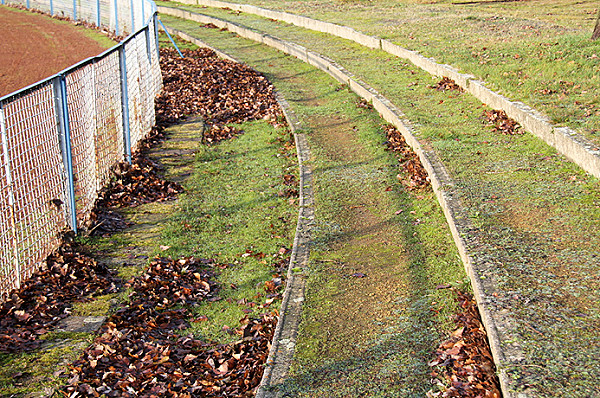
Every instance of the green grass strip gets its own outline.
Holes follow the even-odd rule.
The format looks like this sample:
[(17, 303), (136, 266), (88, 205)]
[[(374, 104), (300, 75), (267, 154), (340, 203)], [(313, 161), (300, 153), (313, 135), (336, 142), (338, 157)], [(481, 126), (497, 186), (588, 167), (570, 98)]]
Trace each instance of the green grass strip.
[[(476, 229), (472, 234), (479, 239), (481, 252), (474, 255), (495, 265), (496, 273), (491, 275), (499, 289), (490, 299), (490, 304), (496, 311), (510, 312), (517, 339), (502, 344), (518, 343), (525, 351), (525, 366), (512, 366), (505, 369), (516, 378), (521, 387), (528, 386), (539, 395), (550, 396), (557, 390), (566, 389), (573, 396), (595, 389), (595, 377), (600, 374), (600, 370), (591, 358), (600, 352), (596, 331), (600, 326), (600, 318), (596, 279), (599, 241), (600, 198), (597, 180), (588, 176), (539, 140), (529, 135), (509, 137), (496, 134), (480, 119), (483, 107), (467, 95), (455, 92), (441, 93), (429, 88), (432, 82), (431, 77), (400, 61), (342, 40), (315, 33), (295, 31), (286, 36), (287, 27), (279, 27), (272, 32), (327, 54), (397, 103), (417, 126), (422, 142), (435, 148), (458, 185), (460, 196)], [(204, 39), (218, 33), (206, 28), (195, 28)], [(185, 23), (168, 18), (173, 27), (189, 29)], [(578, 340), (572, 341), (568, 336), (577, 333)], [(269, 70), (274, 70), (274, 65), (267, 64)], [(320, 108), (314, 112), (327, 113)]]
[[(439, 207), (432, 192), (408, 193), (398, 179), (398, 162), (384, 148), (380, 125), (382, 121), (374, 111), (357, 107), (357, 97), (320, 72), (292, 58), (222, 31), (199, 27), (195, 24), (163, 16), (167, 25), (183, 30), (240, 59), (266, 74), (288, 101), (306, 128), (314, 160), (313, 167), (316, 223), (313, 229), (314, 241), (309, 270), (306, 302), (292, 377), (281, 389), (294, 396), (346, 396), (354, 394), (370, 396), (422, 396), (430, 387), (428, 362), (437, 342), (452, 329), (449, 316), (457, 309), (449, 291), (435, 289), (441, 283), (465, 284), (466, 277)], [(364, 279), (351, 275), (365, 273)]]

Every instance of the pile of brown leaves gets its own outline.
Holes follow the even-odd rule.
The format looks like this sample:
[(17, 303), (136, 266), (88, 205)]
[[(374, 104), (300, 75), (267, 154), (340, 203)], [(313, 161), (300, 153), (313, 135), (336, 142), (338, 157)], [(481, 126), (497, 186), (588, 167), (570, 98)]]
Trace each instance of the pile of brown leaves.
[(39, 346), (38, 337), (48, 332), (62, 319), (68, 316), (73, 302), (87, 300), (91, 295), (111, 293), (117, 291), (113, 275), (104, 265), (99, 264), (93, 259), (78, 252), (76, 247), (68, 242), (64, 244), (47, 258), (47, 268), (37, 272), (24, 282), (21, 288), (11, 292), (8, 299), (0, 308), (0, 352), (15, 352), (33, 349)]
[(373, 105), (365, 100), (366, 99), (362, 98), (357, 102), (357, 107), (360, 108), (364, 109), (371, 110), (373, 109)]
[(299, 195), (299, 182), (296, 176), (292, 174), (284, 174), (282, 177), (284, 185), (286, 186), (285, 190), (279, 193), (279, 196), (283, 197), (292, 198), (297, 198)]
[(501, 397), (498, 380), (486, 333), (481, 321), (475, 300), (471, 294), (455, 290), (461, 307), (463, 311), (456, 316), (455, 321), (459, 328), (453, 332), (449, 339), (440, 345), (436, 353), (436, 358), (429, 365), (436, 368), (443, 367), (441, 373), (436, 370), (431, 371), (435, 382), (442, 391), (428, 393), (428, 397), (497, 398)]
[(409, 181), (405, 181), (402, 175), (398, 175), (399, 180), (410, 190), (419, 190), (427, 188), (430, 184), (428, 175), (421, 163), (418, 157), (406, 142), (400, 132), (393, 125), (385, 125), (384, 130), (388, 141), (386, 142), (388, 149), (394, 152), (398, 155), (398, 160), (405, 171), (409, 173)]
[(115, 178), (109, 185), (101, 197), (99, 205), (109, 207), (135, 207), (145, 203), (157, 202), (175, 199), (177, 194), (183, 192), (183, 188), (177, 183), (165, 180), (158, 176), (159, 168), (157, 164), (146, 158), (139, 156), (134, 159), (131, 165), (124, 163), (119, 164), (113, 171)]
[(81, 359), (73, 364), (68, 384), (63, 390), (64, 396), (153, 397), (249, 397), (260, 382), (276, 321), (274, 317), (266, 314), (260, 319), (242, 318), (242, 326), (235, 331), (241, 338), (235, 344), (223, 345), (208, 344), (189, 336), (183, 337), (176, 332), (188, 327), (191, 314), (180, 305), (196, 305), (203, 301), (215, 301), (220, 299), (215, 295), (218, 290), (216, 283), (211, 280), (213, 273), (210, 268), (215, 265), (209, 260), (189, 258), (179, 260), (155, 259), (143, 275), (127, 283), (132, 289), (129, 305), (115, 313), (104, 325), (99, 336), (86, 351)]
[(509, 135), (513, 135), (522, 134), (521, 128), (520, 124), (513, 119), (509, 118), (505, 112), (501, 110), (484, 110), (483, 115), (491, 126), (493, 126), (493, 130), (502, 134)]
[(443, 77), (436, 85), (430, 86), (430, 87), (439, 91), (455, 90), (460, 91), (464, 91), (462, 87), (461, 87), (453, 80), (447, 77)]
[(191, 115), (201, 115), (212, 128), (205, 134), (204, 141), (212, 143), (233, 137), (240, 132), (235, 128), (226, 126), (226, 124), (262, 119), (275, 123), (282, 119), (282, 113), (274, 95), (274, 87), (264, 76), (245, 65), (219, 58), (214, 51), (205, 48), (194, 50), (182, 50), (185, 58), (181, 58), (174, 49), (162, 48), (160, 60), (164, 86), (163, 91), (157, 98), (157, 122), (163, 126), (179, 122)]
[(177, 194), (183, 192), (183, 188), (178, 183), (166, 180), (159, 176), (159, 165), (138, 154), (133, 160), (131, 165), (124, 162), (118, 164), (112, 170), (114, 177), (101, 192), (88, 221), (87, 230), (93, 235), (106, 235), (126, 228), (132, 224), (126, 220), (118, 213), (110, 209), (116, 207), (134, 207), (146, 203), (151, 203), (175, 199)]

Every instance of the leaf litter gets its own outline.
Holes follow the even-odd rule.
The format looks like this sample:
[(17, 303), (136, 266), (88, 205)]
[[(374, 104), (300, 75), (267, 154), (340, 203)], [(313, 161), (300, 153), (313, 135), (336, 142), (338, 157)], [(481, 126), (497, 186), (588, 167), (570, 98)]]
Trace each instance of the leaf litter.
[(67, 385), (62, 390), (64, 396), (73, 397), (83, 396), (134, 397), (238, 397), (251, 396), (260, 382), (271, 339), (277, 320), (273, 314), (266, 312), (255, 318), (245, 317), (240, 321), (242, 325), (233, 331), (240, 339), (235, 343), (223, 345), (204, 342), (189, 335), (182, 335), (178, 332), (185, 329), (196, 319), (187, 307), (198, 306), (201, 302), (222, 300), (217, 296), (220, 286), (213, 280), (215, 264), (213, 260), (189, 258), (174, 260), (159, 258), (151, 262), (144, 274), (128, 281), (126, 285), (132, 292), (129, 296), (129, 304), (110, 317), (101, 329), (100, 334), (86, 350), (83, 356), (72, 365)]
[[(437, 358), (430, 362), (429, 366), (433, 367), (432, 374), (432, 382), (438, 386), (438, 392), (429, 391), (427, 397), (432, 397), (501, 398), (500, 386), (485, 330), (482, 324), (476, 303), (472, 294), (451, 288), (455, 292), (462, 311), (454, 317), (458, 327), (445, 342), (441, 343), (435, 354)], [(445, 285), (437, 288), (447, 288)]]
[(520, 124), (513, 119), (507, 116), (506, 112), (499, 110), (486, 110), (482, 113), (488, 123), (488, 124), (492, 126), (494, 131), (506, 135), (514, 135), (523, 134)]
[(23, 282), (21, 288), (13, 290), (0, 307), (0, 352), (14, 352), (29, 351), (40, 346), (39, 337), (50, 331), (63, 319), (70, 315), (73, 302), (81, 302), (90, 300), (93, 295), (113, 293), (117, 291), (117, 281), (114, 276), (114, 272), (87, 255), (79, 252), (80, 248), (69, 239), (65, 239), (64, 243), (47, 258), (43, 267)]
[(204, 142), (215, 143), (224, 139), (229, 139), (241, 133), (238, 129), (227, 124), (263, 119), (275, 125), (283, 125), (283, 115), (276, 100), (274, 87), (264, 76), (245, 65), (217, 57), (215, 52), (209, 49), (181, 50), (186, 58), (181, 58), (173, 48), (163, 48), (160, 60), (163, 77), (164, 90), (157, 98), (157, 124), (171, 124), (179, 122), (191, 115), (201, 115), (211, 127), (209, 132), (205, 133)]
[(397, 178), (405, 185), (407, 189), (417, 191), (425, 189), (430, 186), (429, 177), (418, 156), (406, 142), (404, 138), (397, 128), (391, 125), (385, 125), (384, 132), (387, 138), (386, 144), (389, 150), (393, 152), (398, 156), (398, 160), (402, 168), (408, 175), (408, 180), (400, 173)]
[[(254, 308), (245, 313), (263, 310), (261, 314), (240, 319), (241, 326), (227, 331), (240, 336), (237, 342), (225, 345), (203, 341), (181, 334), (191, 323), (209, 320), (205, 315), (193, 316), (189, 308), (204, 302), (219, 301), (217, 284), (213, 279), (215, 265), (212, 260), (191, 258), (175, 260), (158, 258), (152, 261), (143, 275), (127, 282), (126, 287), (132, 290), (127, 305), (116, 311), (102, 327), (99, 335), (72, 366), (67, 385), (58, 392), (63, 396), (176, 397), (208, 396), (233, 397), (252, 396), (261, 379), (278, 313), (268, 308), (282, 294), (284, 269), (289, 261), (289, 249), (283, 248), (274, 256), (276, 269), (271, 280), (265, 282), (266, 300), (263, 304), (240, 303)], [(143, 151), (164, 138), (164, 127), (198, 113), (213, 126), (203, 140), (209, 144), (232, 138), (241, 132), (225, 124), (263, 119), (277, 127), (285, 124), (271, 84), (260, 74), (245, 66), (218, 58), (214, 52), (206, 49), (186, 50), (186, 58), (178, 58), (170, 49), (161, 49), (161, 66), (166, 87), (156, 101), (157, 125), (146, 139), (141, 142), (131, 164), (121, 163), (114, 168), (112, 181), (100, 194), (88, 225), (88, 232), (107, 235), (132, 225), (113, 209), (173, 199), (184, 190), (179, 184), (161, 179), (159, 166), (143, 156)], [(119, 282), (113, 272), (87, 255), (69, 237), (46, 261), (46, 267), (24, 282), (21, 288), (13, 291), (0, 309), (0, 352), (21, 352), (40, 347), (39, 339), (70, 314), (73, 302), (91, 300), (93, 295), (117, 292)], [(286, 173), (282, 178), (286, 187), (283, 197), (297, 197), (298, 182), (295, 176)]]
[(430, 86), (430, 87), (439, 91), (443, 91), (454, 90), (462, 92), (464, 92), (464, 89), (457, 84), (454, 80), (447, 77), (443, 77), (439, 82), (434, 85)]

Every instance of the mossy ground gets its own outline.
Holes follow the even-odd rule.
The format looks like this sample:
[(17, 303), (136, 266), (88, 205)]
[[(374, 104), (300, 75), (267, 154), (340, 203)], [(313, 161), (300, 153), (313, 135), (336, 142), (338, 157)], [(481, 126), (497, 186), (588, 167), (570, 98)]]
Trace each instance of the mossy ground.
[[(479, 257), (488, 258), (496, 265), (495, 278), (499, 286), (490, 303), (497, 309), (510, 311), (515, 321), (516, 342), (524, 349), (526, 358), (522, 366), (507, 370), (519, 378), (518, 385), (539, 396), (550, 396), (560, 390), (564, 396), (581, 396), (586, 391), (598, 391), (595, 381), (600, 369), (590, 361), (600, 350), (596, 330), (600, 330), (600, 316), (597, 289), (598, 269), (594, 259), (598, 258), (600, 207), (598, 181), (583, 172), (540, 140), (530, 135), (504, 136), (493, 131), (481, 117), (485, 107), (467, 94), (456, 92), (440, 92), (431, 89), (432, 78), (411, 65), (380, 52), (367, 50), (347, 41), (264, 20), (259, 23), (270, 33), (302, 44), (334, 59), (389, 98), (403, 110), (416, 127), (421, 141), (435, 149), (456, 182), (460, 198), (476, 228), (473, 232), (481, 244)], [(167, 24), (199, 35), (216, 46), (227, 50), (235, 38), (230, 34), (191, 25), (165, 16)], [(308, 97), (321, 102), (325, 93), (309, 93), (294, 87), (289, 90), (289, 97), (302, 105)], [(229, 19), (252, 25), (255, 18), (222, 10), (209, 10)], [(319, 102), (307, 116), (343, 115), (340, 108), (327, 109)], [(342, 232), (341, 223), (323, 223), (333, 237)], [(276, 77), (279, 64), (272, 62), (273, 56), (268, 58), (265, 69)], [(232, 52), (235, 56), (250, 49), (257, 51), (258, 45), (244, 44), (242, 49)], [(365, 182), (377, 176), (364, 174)], [(341, 157), (345, 150), (330, 151)], [(578, 335), (575, 343), (568, 335)], [(301, 77), (306, 78), (311, 74), (304, 72)]]
[[(265, 73), (290, 104), (304, 125), (311, 146), (315, 196), (315, 222), (304, 313), (291, 377), (281, 389), (292, 396), (422, 396), (429, 388), (427, 363), (440, 339), (452, 329), (451, 315), (456, 309), (451, 293), (435, 286), (442, 284), (465, 285), (466, 277), (442, 214), (431, 190), (408, 192), (398, 178), (399, 166), (393, 154), (386, 152), (380, 119), (373, 111), (358, 107), (358, 97), (318, 71), (292, 58), (218, 30), (205, 28), (163, 16), (168, 25), (194, 35)], [(366, 277), (351, 276), (363, 273)]]

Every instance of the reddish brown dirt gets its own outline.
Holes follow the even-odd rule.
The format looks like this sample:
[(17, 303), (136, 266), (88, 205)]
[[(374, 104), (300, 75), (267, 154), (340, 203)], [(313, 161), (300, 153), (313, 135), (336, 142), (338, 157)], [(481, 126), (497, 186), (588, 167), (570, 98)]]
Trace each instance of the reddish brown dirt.
[(0, 36), (2, 40), (0, 47), (0, 96), (3, 96), (54, 74), (85, 58), (99, 54), (106, 49), (96, 41), (84, 35), (81, 29), (71, 24), (59, 21), (43, 15), (16, 10), (0, 5)]

